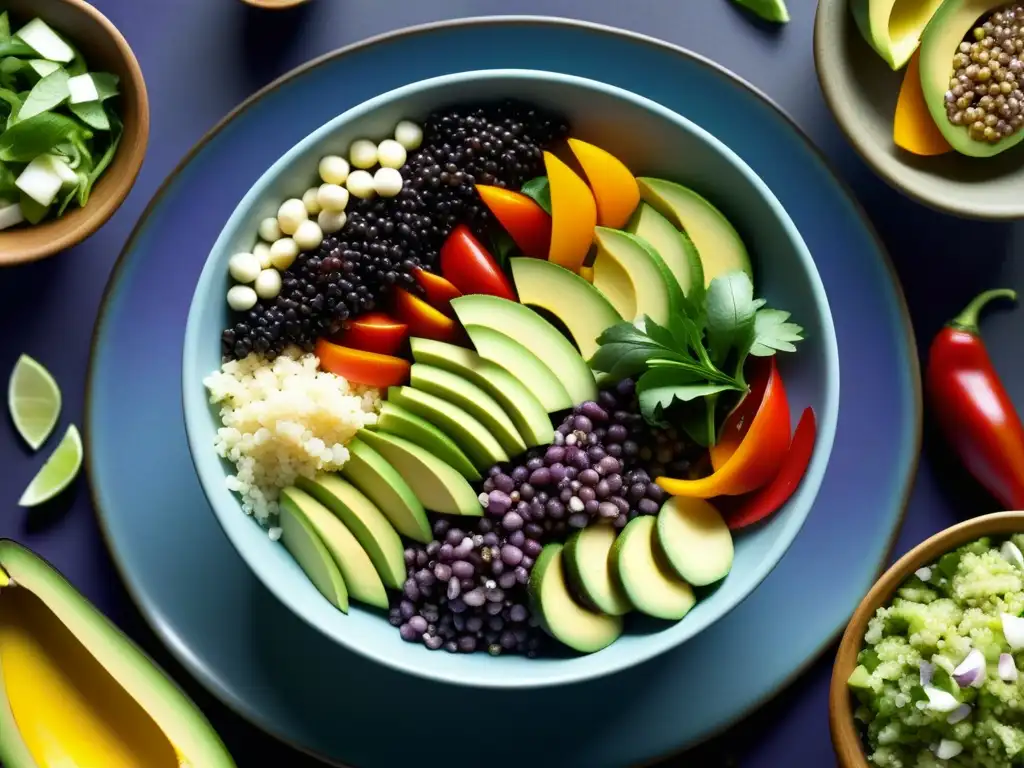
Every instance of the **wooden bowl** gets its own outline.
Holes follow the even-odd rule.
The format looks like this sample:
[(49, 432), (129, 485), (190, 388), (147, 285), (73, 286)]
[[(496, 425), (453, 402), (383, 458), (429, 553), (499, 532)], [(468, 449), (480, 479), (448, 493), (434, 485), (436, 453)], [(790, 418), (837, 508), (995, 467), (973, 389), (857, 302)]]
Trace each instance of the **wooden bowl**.
[(936, 534), (919, 545), (905, 555), (883, 574), (857, 608), (843, 635), (834, 664), (830, 690), (829, 717), (832, 741), (840, 768), (871, 768), (866, 758), (859, 729), (854, 719), (852, 698), (848, 690), (847, 681), (857, 664), (856, 658), (863, 645), (863, 640), (869, 621), (879, 607), (888, 603), (900, 585), (921, 567), (935, 562), (942, 555), (960, 546), (985, 536), (1010, 534), (1024, 532), (1024, 510), (989, 514), (958, 524)]
[(85, 208), (71, 207), (63, 217), (34, 226), (21, 226), (0, 232), (0, 267), (37, 260), (51, 256), (84, 240), (112, 217), (129, 193), (140, 171), (147, 148), (149, 132), (149, 108), (147, 92), (142, 72), (132, 51), (125, 39), (109, 20), (95, 8), (82, 0), (6, 0), (3, 6), (11, 15), (14, 27), (38, 16), (69, 40), (83, 55), (91, 70), (112, 72), (120, 78), (120, 94), (116, 102), (119, 114), (124, 124), (124, 133), (113, 162), (97, 182)]

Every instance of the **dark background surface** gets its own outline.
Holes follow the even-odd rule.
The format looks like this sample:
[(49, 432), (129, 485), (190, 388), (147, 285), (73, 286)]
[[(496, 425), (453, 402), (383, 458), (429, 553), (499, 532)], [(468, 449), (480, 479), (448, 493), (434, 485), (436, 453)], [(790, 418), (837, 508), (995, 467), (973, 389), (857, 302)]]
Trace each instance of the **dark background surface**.
[[(0, 272), (0, 372), (8, 371), (23, 351), (44, 362), (61, 384), (65, 402), (59, 435), (69, 420), (81, 425), (90, 336), (103, 288), (129, 231), (161, 182), (196, 141), (239, 102), (266, 83), (312, 57), (363, 38), (417, 23), (484, 14), (540, 14), (586, 19), (659, 37), (717, 60), (771, 96), (822, 148), (873, 218), (901, 274), (922, 352), (936, 329), (976, 292), (1012, 278), (1009, 260), (1021, 231), (1010, 225), (967, 223), (937, 214), (910, 202), (876, 179), (845, 142), (820, 95), (811, 54), (814, 0), (789, 0), (792, 22), (780, 30), (767, 29), (724, 0), (629, 0), (388, 0), (313, 0), (308, 6), (285, 12), (256, 11), (237, 0), (93, 0), (123, 32), (139, 58), (150, 92), (152, 125), (149, 154), (135, 190), (115, 218), (88, 242), (52, 260)], [(128, 600), (101, 541), (83, 477), (60, 501), (27, 514), (14, 505), (42, 460), (21, 447), (12, 430), (0, 439), (0, 536), (17, 539), (49, 560), (178, 679), (214, 722), (241, 767), (267, 765), (318, 766), (247, 725), (207, 694), (168, 655)], [(835, 763), (828, 740), (827, 697), (832, 649), (788, 690), (724, 736), (666, 765), (825, 768)], [(924, 457), (895, 555), (965, 516), (995, 509), (993, 502), (978, 494), (946, 456), (926, 423)], [(1024, 360), (1019, 359), (1012, 326), (1001, 320), (994, 355), (1013, 395), (1024, 394)], [(154, 354), (178, 354), (177, 350), (153, 350)]]

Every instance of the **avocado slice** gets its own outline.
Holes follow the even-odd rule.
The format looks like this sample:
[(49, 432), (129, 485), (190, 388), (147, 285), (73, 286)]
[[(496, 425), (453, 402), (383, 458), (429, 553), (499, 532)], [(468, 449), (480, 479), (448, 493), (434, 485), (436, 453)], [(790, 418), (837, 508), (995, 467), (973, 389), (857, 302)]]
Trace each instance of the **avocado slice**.
[(469, 481), (481, 480), (481, 474), (466, 455), (451, 438), (431, 423), (394, 402), (386, 401), (381, 405), (376, 425), (372, 428), (402, 437), (420, 446), (454, 468)]
[(539, 399), (548, 413), (552, 413), (573, 407), (573, 400), (563, 384), (555, 375), (535, 354), (520, 343), (500, 332), (482, 325), (467, 324), (464, 327), (479, 355), (487, 361), (502, 367), (515, 377), (533, 394)]
[(339, 473), (366, 495), (385, 515), (400, 534), (416, 541), (427, 543), (433, 538), (423, 505), (404, 478), (376, 451), (358, 439), (351, 439), (347, 445), (349, 457)]
[(990, 15), (1005, 5), (987, 0), (948, 0), (942, 3), (926, 27), (921, 40), (919, 66), (922, 90), (930, 114), (946, 141), (959, 153), (974, 157), (990, 157), (1001, 153), (1017, 145), (1024, 137), (1024, 130), (1019, 130), (993, 143), (971, 138), (967, 126), (952, 124), (946, 112), (945, 94), (954, 75), (953, 60), (964, 37), (981, 23), (980, 19)]
[(543, 549), (535, 563), (530, 576), (529, 588), (534, 611), (546, 631), (557, 640), (582, 653), (592, 653), (607, 647), (621, 635), (624, 623), (620, 616), (611, 616), (591, 611), (576, 603), (569, 592), (565, 579), (563, 565), (563, 544), (549, 543)]
[(356, 487), (342, 478), (331, 474), (319, 474), (313, 479), (300, 477), (295, 484), (325, 506), (343, 522), (366, 552), (385, 585), (397, 589), (402, 587), (407, 577), (404, 555), (404, 548), (397, 532), (381, 511)]
[(632, 610), (632, 605), (611, 572), (610, 553), (618, 532), (611, 525), (599, 524), (590, 526), (573, 534), (566, 542), (563, 552), (563, 560), (568, 583), (575, 593), (599, 611), (614, 616), (625, 614)]
[(317, 529), (307, 517), (303, 509), (283, 499), (279, 509), (279, 525), (282, 531), (281, 542), (319, 592), (333, 605), (344, 613), (348, 613), (349, 603), (348, 590), (340, 569), (327, 546), (322, 540)]
[(661, 551), (670, 565), (683, 580), (694, 586), (705, 586), (725, 578), (732, 566), (734, 551), (732, 535), (721, 515), (710, 503), (703, 499), (676, 496), (670, 498), (662, 507), (657, 516), (656, 539)]
[(671, 620), (682, 619), (697, 601), (689, 584), (684, 581), (666, 564), (656, 546), (655, 536), (656, 518), (650, 515), (640, 515), (629, 522), (619, 535), (611, 551), (612, 570), (630, 601), (638, 610), (653, 617)]
[(517, 455), (526, 451), (527, 447), (511, 419), (498, 402), (479, 386), (458, 375), (437, 367), (424, 363), (415, 363), (411, 366), (410, 377), (410, 385), (414, 388), (434, 395), (462, 408), (476, 418), (495, 438), (506, 452), (511, 456)]
[(647, 177), (637, 178), (641, 193), (641, 198), (664, 216), (678, 229), (688, 235), (700, 258), (702, 265), (705, 287), (717, 276), (739, 270), (753, 276), (750, 259), (746, 247), (734, 227), (718, 209), (699, 194), (681, 185), (665, 180)]
[(436, 425), (462, 449), (478, 469), (486, 469), (495, 464), (508, 461), (509, 457), (496, 439), (481, 422), (462, 408), (427, 392), (411, 387), (389, 387), (387, 395), (388, 399), (409, 411)]
[(498, 401), (512, 420), (528, 447), (546, 445), (552, 442), (554, 431), (549, 417), (542, 403), (523, 383), (504, 368), (483, 358), (472, 350), (444, 342), (422, 338), (411, 338), (410, 344), (414, 360), (453, 372), (474, 383), (486, 391)]
[(181, 765), (234, 768), (234, 761), (206, 718), (176, 684), (138, 647), (44, 560), (11, 540), (0, 540), (0, 621), (0, 762), (9, 768), (35, 768), (52, 765), (128, 765), (174, 768)]
[(924, 30), (943, 0), (851, 0), (851, 9), (857, 25), (865, 40), (894, 71), (904, 67), (917, 49)]
[(637, 236), (621, 231), (597, 227), (594, 232), (597, 251), (594, 263), (594, 287), (603, 293), (619, 310), (623, 318), (637, 322), (646, 315), (663, 327), (667, 325), (674, 309), (673, 292), (675, 288), (674, 278), (660, 257), (650, 245)]
[(375, 450), (395, 468), (408, 483), (417, 496), (427, 508), (442, 514), (470, 516), (481, 516), (483, 512), (477, 493), (457, 471), (424, 449), (409, 441), (393, 435), (361, 429), (357, 433), (358, 438)]
[(352, 533), (339, 518), (314, 498), (296, 487), (282, 489), (280, 500), (280, 506), (290, 506), (292, 514), (303, 515), (313, 528), (337, 565), (350, 597), (365, 604), (384, 609), (389, 607), (386, 589), (370, 557)]
[(532, 258), (519, 257), (508, 260), (517, 292), (522, 303), (542, 308), (558, 318), (568, 330), (584, 359), (589, 360), (598, 349), (597, 339), (604, 330), (624, 320), (604, 295), (589, 282), (570, 270), (548, 261)]
[(642, 202), (638, 207), (627, 227), (627, 231), (646, 241), (658, 254), (671, 272), (682, 292), (698, 306), (702, 305), (704, 290), (704, 280), (702, 263), (695, 247), (689, 237), (679, 230), (650, 204)]
[[(463, 296), (452, 300), (451, 304), (457, 316), (464, 326), (478, 326), (487, 327), (527, 346), (564, 386), (574, 405), (597, 398), (597, 385), (593, 373), (587, 363), (573, 345), (556, 328), (527, 306), (491, 295), (476, 294)], [(478, 352), (485, 357), (490, 356), (478, 348)]]

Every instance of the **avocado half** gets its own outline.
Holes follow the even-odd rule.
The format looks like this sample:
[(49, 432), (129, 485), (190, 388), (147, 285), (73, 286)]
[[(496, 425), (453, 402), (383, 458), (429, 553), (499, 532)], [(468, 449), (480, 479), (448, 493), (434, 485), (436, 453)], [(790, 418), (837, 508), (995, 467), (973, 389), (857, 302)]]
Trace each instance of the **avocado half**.
[(957, 152), (974, 157), (990, 157), (1001, 153), (1017, 145), (1024, 137), (1024, 129), (993, 144), (969, 138), (968, 127), (955, 125), (949, 121), (945, 106), (945, 95), (953, 74), (953, 59), (963, 38), (984, 18), (1007, 4), (990, 0), (945, 0), (933, 16), (922, 36), (919, 62), (922, 90), (930, 114), (944, 137)]
[(866, 41), (894, 71), (904, 67), (919, 46), (923, 32), (943, 0), (851, 0), (851, 6), (856, 23)]
[(234, 768), (235, 764), (219, 737), (191, 700), (148, 657), (46, 562), (13, 541), (0, 540), (0, 762), (7, 768), (45, 768), (56, 765), (165, 768)]

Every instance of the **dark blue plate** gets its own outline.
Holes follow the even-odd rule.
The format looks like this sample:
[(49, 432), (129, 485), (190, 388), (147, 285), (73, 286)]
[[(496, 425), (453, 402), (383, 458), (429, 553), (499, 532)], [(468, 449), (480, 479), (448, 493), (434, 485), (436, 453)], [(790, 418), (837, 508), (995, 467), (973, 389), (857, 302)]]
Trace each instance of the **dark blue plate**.
[[(135, 601), (178, 658), (227, 704), (272, 734), (328, 760), (364, 766), (398, 764), (415, 753), (433, 753), (450, 765), (520, 766), (543, 755), (545, 765), (600, 767), (645, 762), (703, 740), (767, 700), (827, 645), (878, 574), (903, 514), (920, 444), (920, 386), (908, 315), (888, 260), (858, 207), (799, 130), (770, 102), (726, 71), (664, 43), (599, 27), (545, 19), (486, 19), (413, 29), (370, 41), (315, 62), (256, 95), (206, 139), (171, 177), (145, 214), (115, 269), (98, 323), (90, 372), (87, 430), (90, 475), (108, 544)], [(759, 174), (786, 208), (815, 257), (834, 314), (844, 379), (837, 436), (825, 481), (806, 527), (774, 573), (738, 609), (686, 645), (629, 671), (590, 683), (539, 692), (468, 690), (401, 675), (333, 645), (269, 596), (228, 543), (215, 521), (195, 477), (182, 425), (180, 351), (192, 289), (212, 244), (240, 198), (270, 164), (308, 133), (356, 103), (409, 82), (450, 72), (520, 66), (572, 73), (632, 90), (684, 115), (723, 140)], [(509, 733), (495, 750), (494, 730)]]

